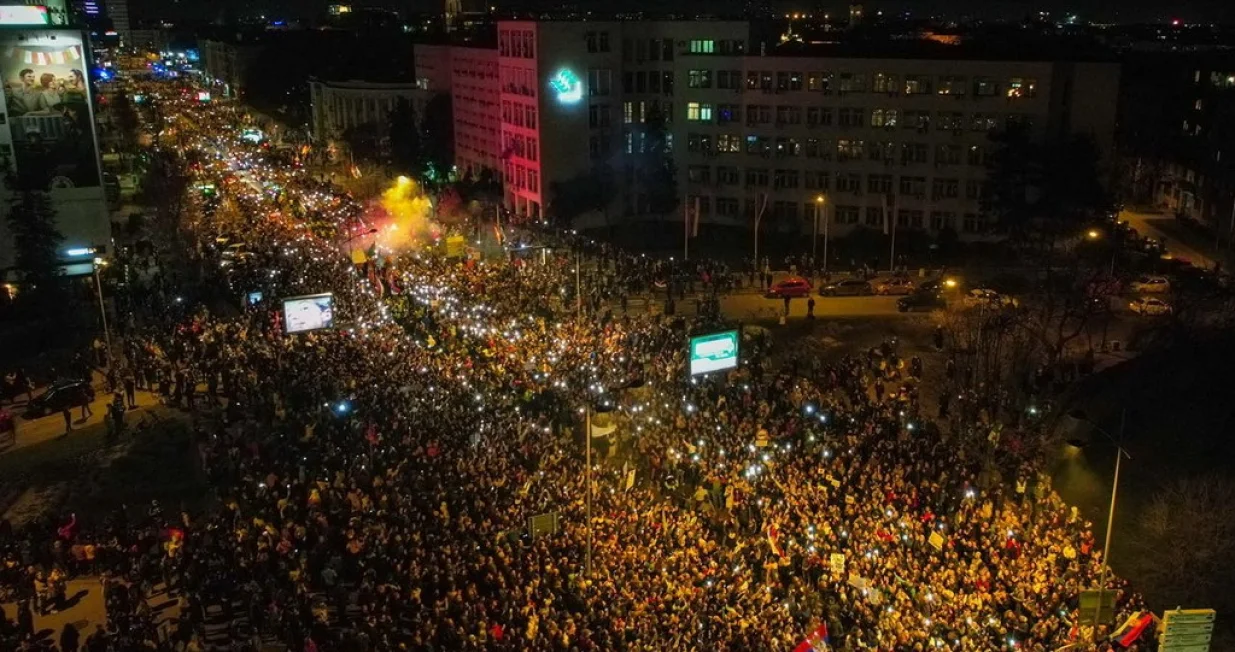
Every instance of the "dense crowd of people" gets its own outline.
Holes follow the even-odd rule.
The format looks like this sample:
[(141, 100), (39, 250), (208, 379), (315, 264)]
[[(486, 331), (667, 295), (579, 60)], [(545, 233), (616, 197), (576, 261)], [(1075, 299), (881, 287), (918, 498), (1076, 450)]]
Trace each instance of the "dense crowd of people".
[[(825, 624), (831, 648), (843, 650), (1053, 650), (1091, 635), (1077, 613), (1079, 591), (1095, 585), (1102, 562), (1087, 525), (1054, 493), (1032, 459), (1004, 460), (1009, 485), (984, 481), (988, 458), (967, 442), (943, 436), (919, 406), (921, 362), (903, 359), (893, 342), (831, 364), (771, 365), (766, 336), (747, 331), (739, 368), (690, 379), (686, 371), (686, 336), (726, 324), (614, 309), (623, 296), (674, 283), (708, 285), (736, 275), (716, 264), (676, 273), (670, 265), (568, 238), (556, 240), (549, 260), (457, 260), (424, 251), (397, 252), (363, 267), (292, 221), (264, 217), (279, 198), (232, 183), (233, 199), (252, 213), (243, 237), (245, 256), (223, 265), (209, 214), (195, 224), (209, 281), (235, 294), (263, 293), (241, 313), (196, 306), (155, 313), (156, 301), (136, 301), (123, 355), (168, 401), (216, 415), (198, 420), (195, 444), (219, 507), (201, 514), (166, 513), (155, 504), (144, 514), (61, 520), (0, 533), (0, 584), (22, 601), (17, 624), (0, 623), (0, 640), (28, 650), (34, 610), (56, 609), (64, 599), (44, 589), (50, 575), (105, 575), (110, 609), (106, 629), (82, 635), (88, 650), (201, 649), (206, 608), (217, 604), (248, 629), (233, 632), (239, 650), (272, 638), (295, 650), (790, 650)], [(276, 298), (318, 292), (335, 294), (337, 322), (333, 329), (287, 335)], [(202, 111), (191, 144), (219, 161), (241, 151), (255, 158), (223, 115)], [(180, 598), (180, 621), (159, 631), (145, 599), (158, 584)], [(587, 302), (575, 302), (576, 264), (588, 268)], [(1140, 607), (1136, 595), (1115, 584), (1124, 614)], [(225, 189), (220, 164), (196, 172)], [(552, 527), (530, 526), (529, 518), (547, 514)], [(589, 474), (585, 441), (591, 435), (594, 451)]]

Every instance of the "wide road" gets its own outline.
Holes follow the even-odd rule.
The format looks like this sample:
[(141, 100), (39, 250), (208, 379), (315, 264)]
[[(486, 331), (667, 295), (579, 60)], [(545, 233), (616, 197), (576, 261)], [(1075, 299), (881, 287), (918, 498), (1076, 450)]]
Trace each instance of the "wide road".
[[(881, 296), (843, 297), (825, 297), (815, 296), (815, 317), (901, 316), (908, 313), (899, 313), (896, 306), (897, 297)], [(721, 298), (721, 310), (726, 316), (745, 321), (764, 319), (776, 319), (782, 314), (784, 305), (782, 299), (771, 299), (755, 293), (727, 295)], [(790, 317), (804, 317), (807, 312), (807, 298), (791, 299), (790, 306)]]

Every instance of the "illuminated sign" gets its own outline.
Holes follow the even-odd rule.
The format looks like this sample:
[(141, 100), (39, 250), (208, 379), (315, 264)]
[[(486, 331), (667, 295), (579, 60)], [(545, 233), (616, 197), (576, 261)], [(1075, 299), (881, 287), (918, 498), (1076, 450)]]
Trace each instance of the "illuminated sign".
[(556, 94), (558, 102), (564, 104), (573, 104), (582, 100), (583, 96), (583, 88), (581, 80), (569, 69), (563, 68), (550, 80), (549, 84)]
[(73, 248), (67, 249), (63, 252), (65, 256), (73, 258), (91, 255), (91, 256), (96, 253), (96, 249), (92, 247), (80, 247), (78, 248)]
[(49, 25), (48, 9), (43, 6), (0, 6), (0, 24), (9, 25)]
[(738, 331), (734, 330), (689, 338), (689, 371), (691, 376), (734, 368), (738, 366), (739, 344), (740, 337)]

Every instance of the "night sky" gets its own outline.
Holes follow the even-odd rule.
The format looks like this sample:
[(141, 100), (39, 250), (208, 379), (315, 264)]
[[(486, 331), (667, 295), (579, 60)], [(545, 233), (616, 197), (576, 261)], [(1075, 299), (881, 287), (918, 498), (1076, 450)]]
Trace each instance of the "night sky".
[[(1013, 0), (900, 0), (889, 2), (865, 2), (867, 14), (880, 10), (886, 12), (909, 11), (918, 16), (938, 15), (953, 18), (967, 15), (985, 18), (1018, 18), (1040, 11), (1050, 11), (1054, 17), (1076, 13), (1082, 19), (1116, 22), (1166, 22), (1175, 17), (1188, 22), (1235, 22), (1235, 0), (1192, 0), (1168, 3), (1158, 0), (1049, 0), (1037, 1)], [(289, 17), (320, 15), (333, 0), (134, 0), (133, 4), (143, 4), (146, 16), (216, 18), (224, 6), (247, 13), (257, 9), (267, 14)], [(720, 12), (728, 8), (731, 13), (740, 13), (744, 4), (743, 0), (630, 0), (623, 6), (635, 9), (640, 6), (659, 11), (699, 11)], [(808, 0), (772, 0), (772, 7), (779, 12), (810, 11), (817, 6), (836, 15), (847, 14), (847, 2)], [(355, 5), (371, 5), (416, 12), (440, 11), (445, 1), (429, 0), (352, 0)], [(564, 4), (561, 0), (495, 0), (500, 7), (549, 9)], [(613, 4), (610, 0), (567, 0), (571, 5), (603, 11), (612, 10)], [(465, 0), (465, 8), (482, 7), (485, 0)]]

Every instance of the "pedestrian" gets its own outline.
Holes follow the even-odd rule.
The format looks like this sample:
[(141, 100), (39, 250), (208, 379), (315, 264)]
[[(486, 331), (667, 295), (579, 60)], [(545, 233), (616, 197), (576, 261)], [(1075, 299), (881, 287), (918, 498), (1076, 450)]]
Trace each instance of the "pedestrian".
[(67, 406), (62, 409), (62, 415), (64, 420), (65, 426), (65, 431), (64, 435), (67, 436), (72, 430), (72, 423), (71, 408)]
[(807, 303), (807, 319), (814, 319), (815, 317), (814, 313), (816, 302), (814, 298), (810, 297)]
[(79, 644), (80, 635), (73, 623), (70, 622), (65, 624), (60, 635), (60, 652), (77, 652)]
[(790, 312), (790, 304), (791, 298), (788, 296), (783, 297), (784, 311), (784, 316), (788, 316)]
[(128, 407), (132, 409), (137, 407), (135, 395), (136, 389), (136, 377), (130, 369), (130, 372), (125, 375), (123, 382), (125, 395)]

